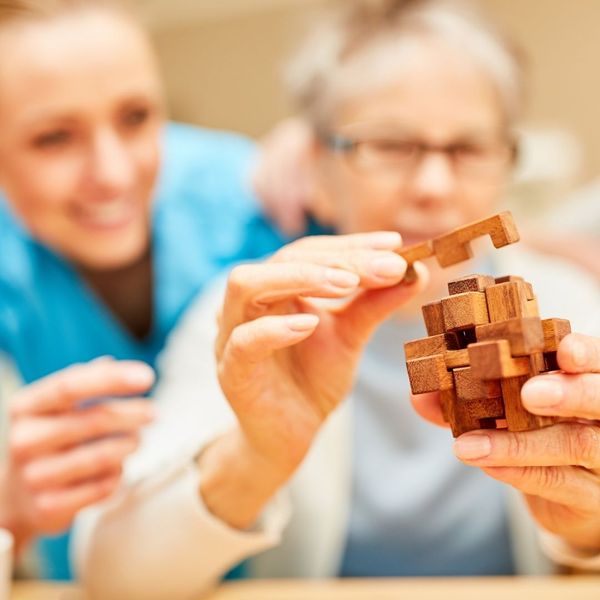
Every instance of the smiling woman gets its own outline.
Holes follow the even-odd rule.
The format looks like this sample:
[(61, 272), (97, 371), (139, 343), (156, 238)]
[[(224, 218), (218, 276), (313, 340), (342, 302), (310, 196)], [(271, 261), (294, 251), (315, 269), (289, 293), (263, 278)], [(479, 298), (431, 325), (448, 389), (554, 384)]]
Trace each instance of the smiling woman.
[[(105, 0), (5, 0), (0, 5), (0, 352), (9, 355), (27, 386), (14, 397), (8, 462), (0, 467), (0, 525), (13, 529), (19, 548), (38, 534), (57, 534), (67, 529), (78, 510), (109, 495), (120, 482), (123, 459), (137, 447), (140, 429), (152, 416), (146, 401), (90, 403), (86, 400), (146, 393), (154, 378), (148, 367), (128, 361), (142, 361), (153, 366), (167, 336), (191, 300), (219, 270), (240, 259), (259, 256), (280, 246), (280, 238), (262, 217), (245, 177), (255, 152), (253, 144), (240, 137), (166, 123), (161, 81), (147, 35), (119, 3)], [(65, 536), (43, 542), (45, 576), (69, 578)], [(107, 355), (127, 361), (103, 360), (68, 368)]]

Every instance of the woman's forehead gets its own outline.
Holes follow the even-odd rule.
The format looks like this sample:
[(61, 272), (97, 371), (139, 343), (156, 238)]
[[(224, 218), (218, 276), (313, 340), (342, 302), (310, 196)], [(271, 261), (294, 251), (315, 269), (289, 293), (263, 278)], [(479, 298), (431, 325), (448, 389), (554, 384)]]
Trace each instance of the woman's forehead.
[[(158, 93), (159, 86), (158, 76), (152, 53), (144, 37), (122, 19), (111, 15), (90, 14), (7, 28), (0, 35), (0, 107), (9, 105), (12, 111), (20, 108), (34, 114), (41, 112), (55, 112), (62, 107), (74, 107), (82, 104), (114, 101), (115, 97)], [(2, 60), (1, 56), (11, 56), (11, 60)]]

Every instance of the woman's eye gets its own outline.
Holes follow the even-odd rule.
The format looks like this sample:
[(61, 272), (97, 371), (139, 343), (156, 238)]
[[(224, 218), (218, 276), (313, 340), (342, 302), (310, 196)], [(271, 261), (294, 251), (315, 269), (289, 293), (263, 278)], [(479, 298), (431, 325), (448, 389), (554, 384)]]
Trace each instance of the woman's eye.
[(72, 137), (71, 133), (66, 130), (58, 130), (46, 133), (37, 136), (34, 140), (34, 146), (41, 149), (58, 147), (66, 145), (71, 141)]
[(150, 115), (150, 110), (146, 108), (137, 109), (128, 111), (123, 115), (122, 120), (123, 124), (128, 127), (136, 127), (146, 122)]

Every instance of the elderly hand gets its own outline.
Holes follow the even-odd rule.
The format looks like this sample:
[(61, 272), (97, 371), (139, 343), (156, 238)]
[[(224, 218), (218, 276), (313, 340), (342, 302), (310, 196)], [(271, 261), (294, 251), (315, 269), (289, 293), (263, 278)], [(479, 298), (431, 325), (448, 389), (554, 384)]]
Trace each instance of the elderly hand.
[[(531, 379), (523, 386), (522, 399), (525, 406), (531, 413), (562, 417), (564, 421), (540, 430), (514, 433), (503, 430), (470, 432), (459, 437), (455, 443), (455, 454), (466, 464), (482, 468), (490, 476), (511, 485), (524, 493), (533, 515), (544, 528), (559, 535), (567, 542), (580, 548), (600, 550), (600, 339), (575, 334), (563, 338), (558, 351), (558, 360), (562, 373), (545, 374)], [(441, 416), (434, 394), (414, 397), (415, 406), (422, 415), (440, 424)]]
[[(421, 289), (427, 273), (423, 265), (416, 265), (420, 276), (416, 285), (399, 284), (405, 275), (406, 262), (394, 252), (402, 243), (398, 233), (382, 233), (306, 238), (285, 247), (265, 263), (237, 267), (229, 277), (217, 344), (218, 369), (221, 386), (238, 419), (243, 446), (229, 459), (227, 469), (221, 452), (217, 461), (206, 460), (203, 494), (212, 511), (233, 524), (247, 526), (251, 521), (253, 510), (247, 509), (248, 519), (242, 519), (239, 498), (233, 491), (240, 479), (234, 482), (230, 472), (252, 456), (256, 459), (246, 470), (252, 478), (245, 490), (245, 504), (249, 504), (250, 488), (257, 488), (258, 473), (275, 472), (275, 489), (288, 478), (304, 457), (324, 421), (350, 391), (356, 366), (362, 350), (374, 328)], [(215, 487), (221, 487), (225, 475), (232, 479), (230, 493), (211, 494), (207, 465), (209, 461), (215, 464)], [(228, 503), (228, 515), (223, 508), (225, 495), (238, 501)]]
[(87, 364), (73, 366), (22, 388), (11, 401), (11, 418), (8, 461), (2, 474), (2, 496), (0, 500), (0, 520), (13, 530), (20, 545), (36, 534), (54, 534), (69, 527), (78, 510), (108, 497), (119, 484), (124, 459), (137, 448), (140, 428), (152, 420), (152, 410), (148, 401), (137, 399), (125, 401), (112, 400), (85, 406), (85, 401), (108, 397), (137, 395), (148, 390), (154, 382), (153, 370), (143, 364), (102, 358)]

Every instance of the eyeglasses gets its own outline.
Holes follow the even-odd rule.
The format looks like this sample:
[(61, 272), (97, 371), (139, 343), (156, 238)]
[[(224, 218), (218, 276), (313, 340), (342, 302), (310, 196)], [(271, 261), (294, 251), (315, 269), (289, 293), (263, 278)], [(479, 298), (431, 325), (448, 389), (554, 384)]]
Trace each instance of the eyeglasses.
[(501, 173), (516, 160), (517, 152), (516, 143), (508, 141), (502, 142), (462, 142), (445, 145), (436, 145), (409, 138), (389, 136), (365, 137), (348, 137), (336, 134), (326, 134), (321, 136), (326, 146), (334, 152), (345, 156), (351, 165), (357, 170), (368, 172), (399, 170), (409, 172), (415, 169), (426, 155), (433, 153), (443, 153), (451, 163), (456, 175), (475, 177), (490, 177)]

